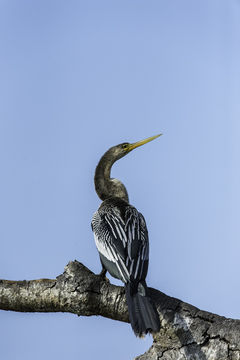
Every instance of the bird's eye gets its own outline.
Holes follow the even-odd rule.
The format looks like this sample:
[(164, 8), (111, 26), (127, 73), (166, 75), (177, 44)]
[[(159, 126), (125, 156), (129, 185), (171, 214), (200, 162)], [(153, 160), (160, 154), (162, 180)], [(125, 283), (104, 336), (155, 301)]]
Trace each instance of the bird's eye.
[(127, 150), (128, 146), (128, 144), (123, 144), (122, 147), (123, 150)]

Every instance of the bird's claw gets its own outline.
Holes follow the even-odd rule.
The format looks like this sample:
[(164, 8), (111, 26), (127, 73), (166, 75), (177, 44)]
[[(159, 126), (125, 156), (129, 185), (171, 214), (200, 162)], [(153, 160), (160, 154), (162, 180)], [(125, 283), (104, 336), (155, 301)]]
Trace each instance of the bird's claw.
[(107, 270), (103, 268), (100, 273), (99, 275), (103, 281), (105, 281), (109, 282), (109, 280), (106, 276), (106, 274)]

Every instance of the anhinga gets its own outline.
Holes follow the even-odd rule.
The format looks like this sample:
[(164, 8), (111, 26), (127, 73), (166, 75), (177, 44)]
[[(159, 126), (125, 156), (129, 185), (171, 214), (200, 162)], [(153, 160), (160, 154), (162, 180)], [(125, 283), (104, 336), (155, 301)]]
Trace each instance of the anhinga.
[(132, 150), (160, 136), (160, 134), (132, 144), (128, 143), (123, 143), (110, 148), (101, 158), (96, 168), (94, 181), (97, 194), (103, 201), (99, 208), (94, 214), (92, 221), (92, 227), (96, 243), (103, 269), (103, 274), (107, 271), (114, 277), (123, 281), (125, 287), (130, 320), (132, 328), (137, 336), (141, 337), (149, 332), (154, 333), (158, 332), (160, 328), (160, 323), (158, 314), (155, 306), (148, 294), (148, 289), (145, 280), (148, 268), (149, 250), (148, 232), (143, 215), (130, 205), (127, 191), (124, 185), (117, 179), (110, 178), (110, 172), (113, 164)]

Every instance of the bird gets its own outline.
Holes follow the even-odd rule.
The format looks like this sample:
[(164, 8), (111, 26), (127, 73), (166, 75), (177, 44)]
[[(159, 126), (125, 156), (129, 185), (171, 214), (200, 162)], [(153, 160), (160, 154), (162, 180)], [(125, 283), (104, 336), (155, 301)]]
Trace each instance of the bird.
[(160, 328), (160, 319), (155, 305), (149, 294), (145, 279), (148, 271), (149, 253), (149, 245), (148, 232), (145, 220), (142, 214), (133, 206), (129, 204), (129, 199), (127, 189), (120, 180), (110, 177), (112, 165), (134, 149), (147, 143), (163, 135), (159, 134), (134, 143), (129, 143), (125, 142), (110, 148), (101, 158), (96, 168), (94, 179), (96, 193), (102, 201), (100, 206), (93, 216), (91, 224), (97, 249), (98, 250), (102, 267), (101, 275), (105, 276), (107, 271), (115, 278), (119, 279), (124, 283), (130, 323), (134, 332), (137, 337), (143, 337), (149, 333), (153, 334), (159, 332)]

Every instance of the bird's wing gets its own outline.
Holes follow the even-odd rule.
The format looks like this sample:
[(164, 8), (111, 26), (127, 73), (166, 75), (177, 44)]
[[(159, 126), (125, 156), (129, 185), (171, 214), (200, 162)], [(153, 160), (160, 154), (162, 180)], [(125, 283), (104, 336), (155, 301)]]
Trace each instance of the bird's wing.
[(129, 271), (131, 280), (136, 280), (145, 279), (147, 270), (149, 254), (149, 248), (148, 233), (146, 225), (145, 220), (142, 214), (138, 212), (135, 208), (129, 206), (125, 213), (125, 232), (127, 235), (127, 253), (126, 264)]
[(94, 234), (96, 244), (98, 251), (110, 261), (115, 263), (124, 282), (145, 278), (147, 269), (148, 257), (148, 235), (144, 217), (134, 208), (130, 206), (126, 208), (124, 219), (120, 216), (120, 214), (112, 209), (100, 214), (98, 211), (94, 214), (92, 222), (92, 227)]
[(96, 245), (99, 252), (102, 255), (109, 261), (115, 264), (121, 277), (124, 282), (129, 282), (129, 273), (127, 268), (125, 264), (126, 254), (126, 249), (127, 239), (126, 235), (124, 231), (124, 224), (122, 219), (114, 211), (110, 211), (100, 214), (98, 210), (94, 215), (91, 223)]

